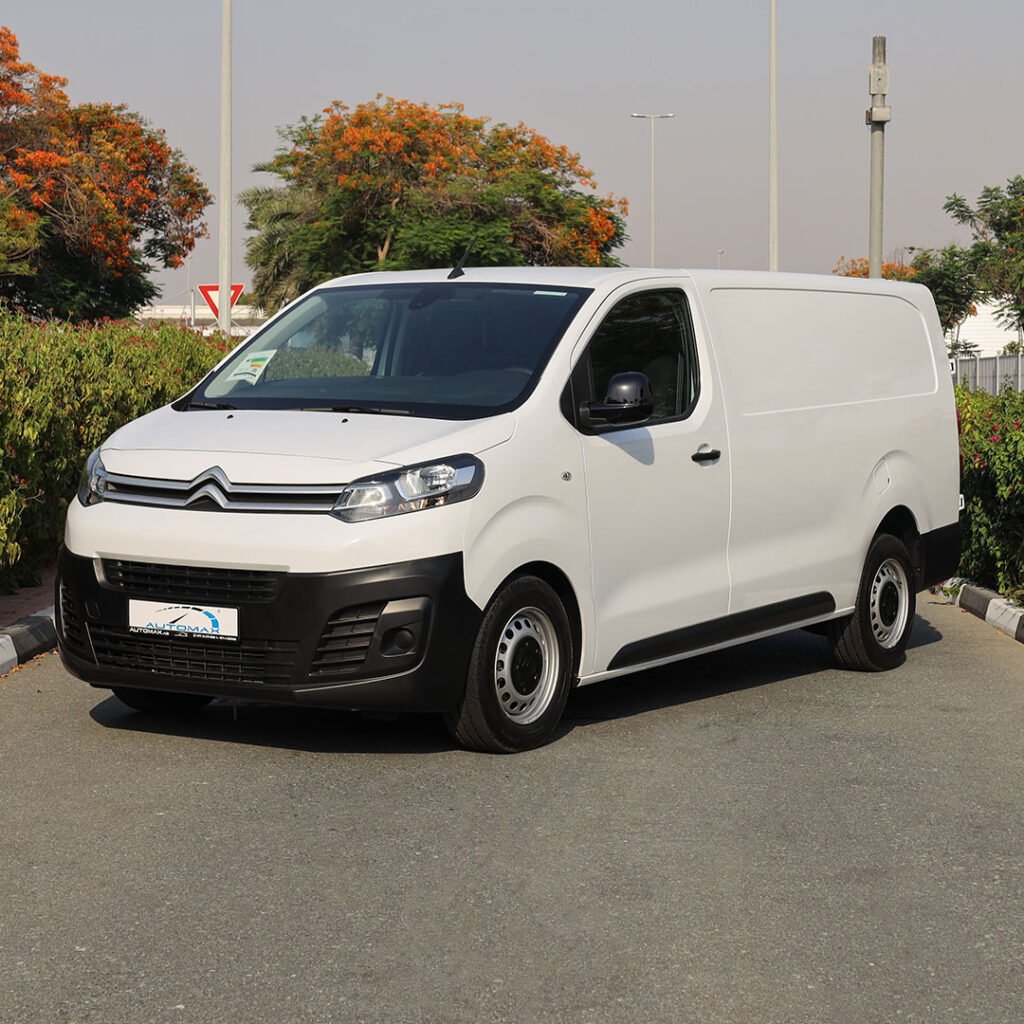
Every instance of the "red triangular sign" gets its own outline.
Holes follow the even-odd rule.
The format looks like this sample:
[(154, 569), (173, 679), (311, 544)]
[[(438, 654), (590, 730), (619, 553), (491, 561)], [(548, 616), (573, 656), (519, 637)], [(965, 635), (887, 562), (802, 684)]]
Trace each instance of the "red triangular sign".
[[(202, 296), (212, 311), (214, 316), (219, 318), (219, 311), (216, 299), (219, 288), (219, 284), (211, 284), (209, 285), (199, 285), (198, 288)], [(231, 308), (233, 308), (244, 289), (244, 284), (232, 284), (231, 289), (230, 302)]]

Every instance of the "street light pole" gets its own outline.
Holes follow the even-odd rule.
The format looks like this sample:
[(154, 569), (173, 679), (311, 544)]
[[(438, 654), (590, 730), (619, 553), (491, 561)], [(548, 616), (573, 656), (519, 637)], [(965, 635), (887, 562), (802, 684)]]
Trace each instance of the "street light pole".
[(886, 59), (886, 36), (875, 36), (872, 42), (872, 63), (869, 69), (869, 91), (871, 95), (871, 106), (866, 112), (866, 122), (869, 126), (871, 146), (869, 211), (869, 277), (878, 278), (882, 277), (884, 172), (884, 148), (885, 126), (891, 119), (891, 108), (887, 103), (887, 97), (890, 87), (890, 74)]
[(219, 245), (218, 288), (217, 297), (219, 330), (225, 334), (231, 334), (231, 240), (233, 196), (231, 159), (232, 97), (232, 0), (222, 0), (221, 100), (219, 210), (218, 241)]
[(674, 118), (675, 113), (631, 113), (631, 118), (647, 118), (650, 122), (650, 265), (654, 266), (656, 261), (655, 254), (655, 120), (663, 118)]
[(776, 26), (777, 0), (770, 0), (769, 23), (769, 271), (779, 270), (779, 202), (778, 179), (778, 139)]

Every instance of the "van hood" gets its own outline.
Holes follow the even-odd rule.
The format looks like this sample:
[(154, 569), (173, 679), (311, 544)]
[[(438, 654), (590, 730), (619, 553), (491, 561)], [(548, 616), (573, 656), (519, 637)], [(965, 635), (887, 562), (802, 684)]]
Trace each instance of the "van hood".
[(462, 453), (478, 454), (510, 439), (515, 431), (515, 414), (509, 413), (480, 420), (457, 421), (377, 414), (270, 410), (193, 410), (180, 412), (166, 406), (120, 428), (101, 446), (104, 463), (111, 472), (133, 476), (188, 481), (210, 468), (218, 465), (233, 483), (294, 484), (325, 484), (342, 483), (407, 465)]

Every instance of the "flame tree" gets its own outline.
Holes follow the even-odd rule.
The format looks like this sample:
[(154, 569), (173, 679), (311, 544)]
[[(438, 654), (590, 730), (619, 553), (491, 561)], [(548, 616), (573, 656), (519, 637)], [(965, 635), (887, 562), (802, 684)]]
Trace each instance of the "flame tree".
[(123, 106), (104, 104), (71, 104), (64, 90), (65, 78), (44, 73), (21, 59), (17, 38), (10, 29), (0, 26), (0, 297), (11, 306), (38, 315), (78, 320), (124, 315), (153, 298), (158, 290), (146, 276), (156, 266), (179, 266), (206, 228), (202, 216), (211, 196), (181, 153), (168, 145), (163, 133)]
[(255, 168), (276, 175), (280, 184), (247, 190), (239, 197), (249, 213), (247, 261), (254, 274), (254, 299), (271, 312), (316, 283), (339, 274), (376, 269), (405, 269), (452, 266), (472, 241), (471, 265), (618, 265), (614, 252), (624, 243), (625, 199), (598, 195), (593, 175), (568, 148), (555, 144), (526, 125), (489, 124), (488, 119), (469, 117), (458, 103), (437, 106), (380, 96), (352, 109), (338, 102), (282, 131), (283, 147), (272, 160)]

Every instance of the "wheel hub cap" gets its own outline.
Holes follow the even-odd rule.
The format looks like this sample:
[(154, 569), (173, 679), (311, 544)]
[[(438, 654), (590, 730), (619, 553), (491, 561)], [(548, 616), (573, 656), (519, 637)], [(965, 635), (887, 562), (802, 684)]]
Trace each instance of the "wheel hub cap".
[(891, 627), (895, 621), (898, 613), (900, 596), (897, 587), (888, 579), (881, 588), (879, 596), (879, 609), (881, 621), (885, 627)]
[(892, 649), (899, 644), (908, 624), (910, 596), (910, 589), (907, 574), (900, 561), (889, 558), (879, 566), (871, 585), (869, 604), (869, 612), (872, 632), (877, 643), (884, 649)]
[(502, 630), (494, 661), (494, 685), (499, 707), (508, 718), (520, 725), (530, 724), (541, 717), (551, 702), (557, 688), (560, 669), (558, 640), (554, 625), (546, 613), (535, 607), (522, 609), (510, 618)]

